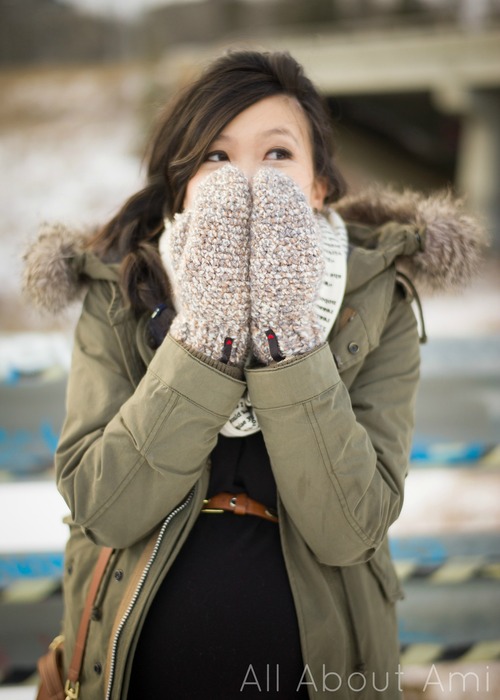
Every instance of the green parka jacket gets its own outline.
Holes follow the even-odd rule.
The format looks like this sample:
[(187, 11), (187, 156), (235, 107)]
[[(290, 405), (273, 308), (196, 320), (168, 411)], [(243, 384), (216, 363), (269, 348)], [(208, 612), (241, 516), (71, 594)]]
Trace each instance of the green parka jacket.
[[(365, 199), (346, 199), (337, 209), (349, 223), (350, 249), (346, 292), (341, 311), (326, 343), (309, 353), (277, 364), (240, 371), (188, 350), (168, 335), (155, 353), (146, 342), (147, 317), (136, 320), (120, 293), (118, 264), (106, 264), (59, 227), (43, 234), (27, 256), (27, 285), (40, 302), (52, 307), (73, 296), (84, 281), (87, 290), (76, 332), (67, 399), (67, 414), (56, 456), (57, 484), (71, 511), (64, 577), (66, 664), (70, 658), (93, 566), (102, 544), (114, 548), (93, 612), (81, 676), (80, 699), (87, 700), (125, 698), (137, 641), (151, 601), (195, 522), (207, 490), (211, 455), (219, 432), (247, 387), (263, 432), (279, 494), (279, 525), (283, 551), (297, 612), (304, 663), (302, 682), (312, 698), (398, 698), (400, 681), (395, 603), (402, 594), (388, 551), (387, 530), (400, 513), (412, 433), (419, 368), (419, 338), (406, 275), (437, 287), (460, 283), (474, 265), (480, 240), (472, 222), (454, 209), (448, 199), (434, 199), (434, 208), (418, 196), (370, 193)], [(443, 265), (443, 256), (451, 248), (453, 265)], [(223, 688), (205, 697), (224, 698)], [(396, 264), (405, 266), (405, 275), (398, 273)], [(460, 249), (460, 271), (455, 258)]]

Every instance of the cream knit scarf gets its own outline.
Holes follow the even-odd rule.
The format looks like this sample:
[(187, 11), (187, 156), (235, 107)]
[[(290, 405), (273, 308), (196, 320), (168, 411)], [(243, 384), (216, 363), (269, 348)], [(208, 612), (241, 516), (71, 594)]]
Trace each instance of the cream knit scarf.
[[(324, 213), (316, 214), (317, 229), (325, 262), (325, 270), (316, 303), (316, 309), (320, 323), (324, 331), (323, 339), (326, 340), (332, 328), (343, 300), (346, 282), (348, 239), (345, 223), (337, 213), (330, 209)], [(260, 428), (247, 393), (246, 392), (233, 411), (229, 419), (222, 429), (221, 434), (227, 437), (244, 437), (257, 432)], [(175, 297), (176, 278), (171, 259), (169, 240), (169, 233), (180, 215), (175, 216), (174, 221), (165, 219), (165, 230), (159, 241), (159, 249), (161, 257), (174, 291), (173, 300), (176, 311), (179, 312), (179, 300)]]

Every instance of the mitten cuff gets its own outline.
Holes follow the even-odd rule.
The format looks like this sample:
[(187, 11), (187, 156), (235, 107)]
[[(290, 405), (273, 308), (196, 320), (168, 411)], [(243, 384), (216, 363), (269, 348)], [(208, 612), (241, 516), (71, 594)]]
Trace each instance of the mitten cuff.
[(285, 329), (277, 325), (265, 328), (252, 327), (252, 335), (255, 355), (259, 361), (265, 364), (269, 364), (274, 361), (279, 362), (291, 357), (306, 354), (322, 343), (324, 334), (317, 320), (313, 319), (309, 326), (292, 327)]
[(179, 342), (217, 362), (237, 367), (243, 367), (249, 348), (249, 334), (229, 327), (224, 328), (218, 328), (196, 320), (188, 319), (181, 312), (174, 320), (170, 328), (170, 335)]

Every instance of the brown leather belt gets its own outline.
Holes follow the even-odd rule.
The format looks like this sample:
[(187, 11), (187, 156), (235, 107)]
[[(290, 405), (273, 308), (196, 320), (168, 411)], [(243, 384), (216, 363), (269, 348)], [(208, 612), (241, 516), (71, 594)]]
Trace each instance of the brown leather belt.
[(216, 513), (231, 512), (240, 515), (253, 515), (277, 523), (278, 519), (276, 512), (251, 498), (245, 493), (234, 494), (222, 492), (213, 496), (209, 499), (204, 500), (201, 512), (206, 513)]

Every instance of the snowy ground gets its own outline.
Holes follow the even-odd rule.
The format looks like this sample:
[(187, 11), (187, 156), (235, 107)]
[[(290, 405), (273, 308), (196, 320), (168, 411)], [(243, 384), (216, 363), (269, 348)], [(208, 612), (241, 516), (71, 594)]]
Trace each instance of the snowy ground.
[(134, 68), (129, 71), (115, 69), (97, 70), (92, 69), (21, 72), (0, 75), (0, 148), (2, 167), (0, 174), (0, 275), (2, 281), (0, 320), (2, 328), (11, 330), (53, 326), (54, 322), (48, 319), (41, 321), (19, 303), (20, 259), (21, 252), (34, 236), (40, 223), (45, 220), (60, 220), (76, 224), (92, 224), (109, 219), (126, 197), (139, 188), (141, 180), (141, 134), (140, 109), (142, 94), (146, 88), (141, 72)]

